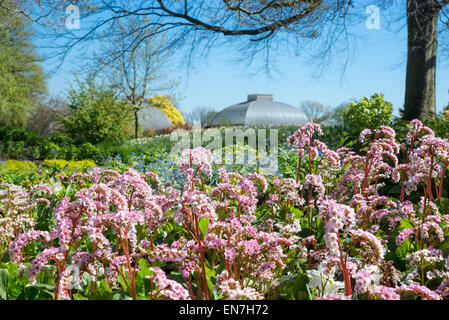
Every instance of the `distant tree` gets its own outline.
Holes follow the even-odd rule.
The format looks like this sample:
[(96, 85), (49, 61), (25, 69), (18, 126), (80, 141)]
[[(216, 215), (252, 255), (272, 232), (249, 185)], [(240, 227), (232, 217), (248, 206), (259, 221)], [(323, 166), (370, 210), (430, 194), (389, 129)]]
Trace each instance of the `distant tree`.
[(55, 133), (61, 132), (63, 128), (57, 117), (58, 114), (62, 116), (69, 116), (69, 111), (67, 105), (61, 98), (50, 98), (46, 100), (39, 103), (32, 111), (29, 118), (31, 121), (27, 121), (27, 128), (36, 132), (41, 136), (47, 137)]
[(306, 115), (309, 121), (314, 122), (320, 123), (325, 121), (329, 119), (330, 118), (332, 114), (329, 108), (322, 104), (322, 103), (314, 101), (307, 100), (302, 102), (299, 106), (299, 109)]
[[(30, 111), (39, 101), (46, 91), (45, 78), (41, 67), (37, 64), (40, 60), (31, 41), (33, 34), (32, 30), (22, 15), (12, 14), (8, 11), (0, 7), (0, 124), (5, 125), (10, 125), (25, 126)], [(11, 1), (1, 1), (13, 5), (15, 4)]]
[(185, 121), (190, 124), (193, 124), (194, 121), (200, 121), (202, 126), (206, 127), (210, 126), (214, 116), (218, 113), (213, 109), (209, 107), (205, 106), (198, 106), (191, 111), (185, 114), (184, 117)]
[(216, 111), (211, 111), (207, 113), (206, 113), (203, 118), (202, 117), (201, 123), (204, 123), (203, 127), (208, 127), (212, 126), (212, 122), (215, 116), (218, 112)]
[(133, 39), (128, 37), (126, 31), (130, 29), (137, 23), (135, 17), (125, 22), (117, 21), (117, 27), (119, 31), (112, 41), (108, 41), (101, 53), (96, 59), (96, 66), (99, 73), (109, 86), (118, 92), (121, 98), (129, 102), (133, 112), (135, 137), (137, 140), (139, 129), (139, 110), (145, 107), (144, 99), (150, 96), (170, 91), (177, 87), (178, 83), (174, 81), (168, 80), (164, 70), (167, 66), (169, 56), (166, 50), (162, 50), (164, 41), (163, 36), (157, 35), (157, 27), (150, 27), (142, 31), (142, 36), (146, 39), (138, 48), (132, 48)]
[(352, 102), (356, 102), (356, 99), (352, 99), (347, 101), (340, 104), (332, 110), (332, 113), (330, 121), (335, 125), (343, 125), (344, 123), (344, 116)]

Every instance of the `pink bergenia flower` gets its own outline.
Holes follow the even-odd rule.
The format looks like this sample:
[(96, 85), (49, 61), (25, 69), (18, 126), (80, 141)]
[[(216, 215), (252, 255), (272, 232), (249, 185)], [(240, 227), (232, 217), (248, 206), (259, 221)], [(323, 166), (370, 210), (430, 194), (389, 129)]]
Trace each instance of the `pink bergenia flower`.
[(177, 282), (173, 280), (167, 279), (166, 275), (164, 271), (158, 267), (150, 267), (151, 275), (146, 276), (146, 278), (151, 279), (157, 285), (158, 289), (159, 295), (163, 296), (172, 300), (189, 300), (190, 298), (188, 292), (182, 285)]
[[(315, 132), (319, 135), (323, 135), (320, 125), (316, 123), (310, 122), (305, 125), (297, 130), (297, 131), (287, 138), (287, 146), (293, 145), (296, 149), (301, 159), (304, 154), (304, 148), (311, 143), (312, 136)], [(317, 154), (316, 149), (311, 151)]]
[(212, 154), (209, 150), (202, 147), (198, 147), (193, 149), (185, 149), (181, 154), (179, 161), (179, 168), (181, 173), (184, 173), (186, 169), (191, 168), (195, 170), (197, 168), (202, 171), (206, 172), (210, 176), (212, 172), (211, 168), (212, 162)]
[(382, 243), (380, 239), (373, 234), (369, 232), (359, 229), (355, 230), (351, 230), (349, 231), (353, 237), (359, 239), (365, 247), (370, 249), (370, 252), (366, 252), (373, 255), (371, 257), (374, 262), (378, 264), (383, 260), (386, 250)]
[(307, 174), (305, 177), (304, 184), (303, 182), (304, 188), (306, 188), (313, 187), (317, 193), (321, 196), (323, 196), (325, 192), (325, 188), (323, 184), (322, 177), (319, 175)]
[(372, 135), (372, 131), (369, 129), (366, 129), (362, 130), (362, 131), (359, 136), (359, 140), (360, 142), (364, 142), (365, 141), (365, 137), (368, 136)]
[(401, 232), (396, 238), (396, 243), (398, 246), (400, 245), (407, 239), (414, 235), (414, 230), (410, 228), (405, 228), (405, 229), (401, 231)]
[(441, 298), (439, 294), (435, 292), (424, 286), (416, 284), (412, 284), (408, 285), (403, 285), (399, 287), (395, 288), (395, 292), (400, 295), (403, 296), (418, 296), (422, 298), (424, 300), (441, 300)]
[(352, 297), (350, 296), (345, 296), (344, 294), (336, 293), (329, 293), (321, 297), (315, 297), (314, 300), (352, 300)]
[(350, 228), (354, 225), (355, 221), (355, 215), (354, 210), (350, 207), (346, 205), (338, 203), (333, 199), (326, 199), (321, 201), (319, 205), (319, 217), (325, 221), (325, 233), (324, 237), (326, 246), (330, 251), (333, 255), (339, 256), (339, 231), (346, 227)]
[(383, 286), (377, 286), (368, 290), (370, 297), (374, 297), (377, 300), (400, 300), (400, 295), (396, 293), (394, 288)]
[(356, 283), (354, 289), (356, 292), (362, 294), (367, 292), (372, 280), (371, 279), (371, 274), (369, 271), (365, 270), (361, 270), (355, 275)]
[(407, 144), (411, 145), (412, 141), (417, 138), (420, 133), (422, 132), (430, 135), (434, 135), (434, 133), (429, 127), (423, 126), (422, 122), (417, 119), (415, 119), (410, 122), (410, 129), (406, 135), (406, 140)]

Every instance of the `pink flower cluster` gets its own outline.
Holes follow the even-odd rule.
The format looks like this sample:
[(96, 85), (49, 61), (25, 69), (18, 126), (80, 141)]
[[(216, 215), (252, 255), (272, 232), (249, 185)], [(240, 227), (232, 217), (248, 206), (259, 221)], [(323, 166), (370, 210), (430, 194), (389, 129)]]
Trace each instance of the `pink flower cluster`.
[(36, 224), (33, 214), (34, 210), (39, 203), (44, 203), (47, 207), (50, 205), (50, 201), (43, 196), (50, 196), (52, 193), (51, 189), (47, 186), (43, 184), (37, 184), (27, 191), (23, 187), (12, 184), (0, 184), (0, 260), (10, 245), (14, 238), (24, 231), (34, 228)]
[[(311, 144), (313, 134), (316, 133), (319, 135), (323, 135), (323, 131), (321, 129), (320, 125), (316, 123), (310, 122), (297, 130), (295, 133), (287, 138), (287, 145), (293, 145), (296, 149), (301, 159), (304, 154), (304, 147)], [(318, 154), (316, 146), (312, 149), (313, 159)]]
[[(153, 231), (159, 226), (167, 222), (166, 211), (179, 200), (172, 199), (177, 193), (172, 194), (167, 197), (156, 196), (142, 175), (131, 168), (121, 175), (110, 170), (104, 173), (95, 168), (88, 176), (82, 176), (87, 181), (93, 182), (90, 187), (81, 189), (71, 198), (64, 197), (54, 211), (54, 228), (51, 232), (37, 231), (32, 230), (18, 236), (11, 245), (10, 252), (14, 263), (22, 263), (22, 251), (27, 242), (40, 241), (44, 242), (46, 248), (42, 251), (31, 261), (31, 265), (28, 269), (28, 275), (31, 281), (35, 279), (44, 265), (48, 264), (50, 260), (54, 261), (58, 269), (59, 276), (58, 281), (58, 298), (68, 298), (67, 285), (70, 275), (66, 267), (72, 263), (79, 266), (81, 272), (86, 271), (98, 282), (101, 267), (105, 270), (105, 278), (112, 286), (117, 280), (117, 275), (123, 276), (123, 272), (134, 275), (138, 268), (135, 264), (141, 255), (138, 245), (137, 227), (143, 228), (151, 236)], [(92, 252), (79, 250), (80, 244), (88, 241), (92, 244)], [(116, 238), (111, 244), (110, 232), (115, 234)], [(74, 179), (80, 178), (78, 174)]]
[(246, 287), (242, 289), (240, 282), (236, 281), (233, 277), (232, 278), (225, 269), (221, 274), (217, 276), (217, 281), (216, 288), (218, 293), (225, 298), (229, 300), (261, 300), (265, 297), (252, 287)]
[(319, 205), (319, 217), (325, 221), (325, 232), (324, 239), (327, 247), (333, 255), (340, 256), (339, 232), (345, 227), (350, 228), (355, 224), (355, 214), (354, 209), (346, 205), (338, 203), (333, 199), (327, 199), (322, 201)]
[[(391, 127), (383, 126), (376, 130), (365, 129), (361, 133), (359, 139), (361, 143), (367, 142), (367, 150), (365, 155), (357, 154), (347, 148), (340, 148), (336, 153), (342, 161), (340, 166), (335, 155), (326, 151), (326, 147), (318, 141), (312, 144), (311, 136), (315, 132), (320, 132), (319, 124), (311, 124), (304, 126), (288, 138), (288, 142), (296, 147), (299, 157), (297, 181), (306, 190), (316, 186), (317, 196), (311, 197), (311, 192), (306, 203), (309, 229), (309, 233), (314, 222), (318, 218), (324, 222), (324, 244), (317, 249), (308, 251), (309, 267), (312, 263), (311, 257), (326, 265), (338, 265), (344, 277), (346, 297), (351, 295), (350, 275), (357, 277), (355, 291), (379, 299), (399, 299), (401, 295), (389, 286), (393, 283), (397, 284), (399, 280), (393, 267), (384, 267), (391, 262), (384, 261), (387, 250), (385, 246), (386, 240), (399, 226), (400, 232), (395, 242), (399, 247), (407, 238), (412, 242), (419, 240), (419, 248), (437, 245), (447, 240), (446, 231), (447, 219), (438, 212), (438, 208), (432, 200), (441, 198), (444, 174), (449, 163), (449, 140), (435, 137), (432, 130), (422, 125), (421, 121), (415, 120), (411, 122), (411, 129), (406, 138), (407, 145), (402, 146), (405, 151), (405, 163), (399, 163), (398, 155), (402, 147), (396, 142), (396, 133)], [(411, 281), (415, 278), (422, 282), (432, 279), (446, 279), (446, 272), (427, 261), (427, 279), (419, 278), (420, 270), (416, 269), (409, 273), (404, 281)], [(402, 175), (402, 191), (399, 201), (379, 194), (386, 181), (391, 178), (396, 183), (401, 180)], [(420, 199), (418, 215), (411, 202), (406, 200), (404, 195), (416, 190), (420, 182), (424, 187), (425, 195)], [(372, 285), (372, 274), (363, 268), (367, 262), (383, 268), (384, 276), (376, 275), (376, 279), (380, 278), (388, 286)], [(316, 164), (308, 163), (303, 174), (301, 161), (304, 154), (304, 149), (308, 149), (310, 160), (318, 158), (318, 148), (322, 153)], [(326, 195), (324, 180), (337, 182), (337, 189), (330, 195)], [(345, 171), (329, 170), (320, 165), (325, 158), (334, 159), (330, 162), (337, 169), (343, 167)], [(414, 227), (409, 228), (401, 226), (404, 219)], [(314, 216), (315, 200), (318, 205), (318, 215)], [(413, 293), (422, 297), (424, 289)], [(267, 205), (271, 205), (275, 202), (270, 197)], [(280, 179), (277, 178), (274, 185), (280, 185)], [(357, 257), (349, 256), (355, 252), (359, 253)], [(304, 181), (299, 180), (300, 176), (305, 176)], [(342, 296), (331, 296), (337, 300)], [(361, 246), (361, 250), (355, 250), (357, 246)], [(284, 198), (280, 195), (278, 203)], [(413, 261), (413, 255), (409, 258)]]
[(156, 296), (162, 296), (172, 300), (189, 300), (189, 294), (186, 289), (184, 289), (182, 285), (177, 282), (173, 280), (167, 279), (165, 272), (158, 267), (151, 267), (150, 269), (153, 274), (146, 276), (146, 278), (150, 279), (154, 282), (158, 289), (154, 294)]
[(202, 147), (198, 147), (193, 149), (185, 149), (181, 154), (179, 161), (179, 166), (181, 173), (185, 173), (188, 168), (198, 168), (196, 169), (206, 172), (209, 176), (212, 172), (211, 166), (213, 157), (211, 151)]

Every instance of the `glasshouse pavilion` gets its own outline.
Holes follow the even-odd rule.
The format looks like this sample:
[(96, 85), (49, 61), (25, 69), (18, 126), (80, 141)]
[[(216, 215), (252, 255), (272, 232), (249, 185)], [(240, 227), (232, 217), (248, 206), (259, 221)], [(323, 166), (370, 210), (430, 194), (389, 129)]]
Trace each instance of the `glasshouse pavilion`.
[(170, 120), (167, 115), (166, 115), (160, 110), (154, 107), (147, 107), (139, 110), (139, 120), (143, 129), (143, 130), (152, 129), (156, 130), (160, 130), (165, 127), (171, 127), (172, 125)]
[(308, 122), (306, 115), (297, 108), (293, 106), (279, 102), (273, 101), (273, 95), (267, 94), (249, 94), (246, 102), (244, 102), (230, 106), (219, 112), (215, 116), (212, 121), (212, 126), (231, 125), (258, 125), (262, 126), (275, 125), (296, 125)]

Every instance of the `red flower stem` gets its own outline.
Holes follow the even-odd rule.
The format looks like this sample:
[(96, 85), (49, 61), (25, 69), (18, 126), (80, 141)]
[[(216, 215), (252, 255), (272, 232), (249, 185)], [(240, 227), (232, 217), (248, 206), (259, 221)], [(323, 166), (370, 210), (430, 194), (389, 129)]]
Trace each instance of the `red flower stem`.
[(441, 198), (442, 196), (443, 182), (446, 170), (449, 164), (449, 160), (446, 160), (444, 166), (441, 179), (440, 182), (438, 198)]
[(198, 239), (198, 243), (199, 247), (202, 271), (203, 289), (204, 289), (205, 299), (207, 300), (211, 299), (209, 297), (209, 292), (207, 282), (205, 267), (205, 251), (202, 245), (200, 232), (199, 227), (199, 220), (197, 215), (195, 213), (195, 221), (196, 225), (195, 226)]
[(343, 260), (343, 253), (341, 249), (340, 238), (338, 238), (338, 244), (340, 255), (340, 268), (343, 274), (345, 286), (345, 295), (348, 296), (352, 296), (352, 292), (350, 279), (348, 271), (346, 267), (346, 261)]

